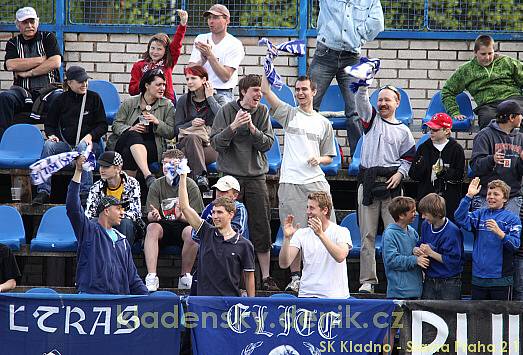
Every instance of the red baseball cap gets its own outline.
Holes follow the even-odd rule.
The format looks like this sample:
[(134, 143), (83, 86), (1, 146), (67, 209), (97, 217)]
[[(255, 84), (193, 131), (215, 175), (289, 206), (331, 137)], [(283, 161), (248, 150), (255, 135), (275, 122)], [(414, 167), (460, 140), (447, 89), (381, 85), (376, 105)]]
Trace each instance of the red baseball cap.
[(426, 123), (428, 127), (435, 129), (447, 128), (451, 130), (453, 122), (452, 119), (448, 114), (444, 113), (437, 113), (432, 116), (432, 117), (430, 121)]

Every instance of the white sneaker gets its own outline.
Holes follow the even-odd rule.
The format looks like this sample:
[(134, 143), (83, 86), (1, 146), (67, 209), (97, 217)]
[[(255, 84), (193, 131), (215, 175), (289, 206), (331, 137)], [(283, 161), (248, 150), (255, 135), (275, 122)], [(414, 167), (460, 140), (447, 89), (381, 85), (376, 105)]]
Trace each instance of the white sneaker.
[(374, 285), (369, 283), (363, 283), (361, 287), (359, 289), (359, 293), (363, 293), (370, 294), (374, 293)]
[(289, 284), (286, 286), (285, 291), (290, 291), (299, 292), (300, 282), (300, 276), (298, 275), (293, 275)]
[(158, 277), (154, 275), (148, 274), (145, 279), (145, 282), (147, 289), (151, 292), (157, 291), (159, 287), (159, 279)]
[(192, 281), (192, 275), (189, 273), (187, 273), (183, 276), (182, 276), (179, 278), (178, 289), (191, 289)]

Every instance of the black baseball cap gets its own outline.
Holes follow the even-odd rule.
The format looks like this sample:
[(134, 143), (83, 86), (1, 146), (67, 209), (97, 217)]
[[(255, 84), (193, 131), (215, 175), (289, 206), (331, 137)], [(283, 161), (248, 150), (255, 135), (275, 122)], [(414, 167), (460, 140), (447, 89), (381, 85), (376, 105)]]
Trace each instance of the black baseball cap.
[(519, 114), (523, 114), (523, 110), (522, 108), (517, 101), (513, 100), (506, 100), (498, 104), (498, 105), (496, 109), (496, 115), (500, 116), (504, 115)]
[(117, 152), (113, 151), (107, 151), (103, 153), (99, 156), (98, 163), (101, 166), (108, 167), (113, 165), (118, 166), (122, 166), (123, 164), (123, 159), (121, 155)]
[(79, 66), (70, 66), (66, 71), (65, 76), (67, 80), (75, 80), (79, 82), (83, 82), (89, 79), (90, 79), (85, 70), (85, 69)]
[(97, 213), (99, 214), (104, 210), (109, 207), (113, 206), (117, 206), (119, 205), (123, 207), (124, 208), (128, 207), (128, 206), (130, 202), (129, 200), (125, 200), (121, 201), (115, 197), (113, 196), (103, 196), (100, 201), (97, 207)]

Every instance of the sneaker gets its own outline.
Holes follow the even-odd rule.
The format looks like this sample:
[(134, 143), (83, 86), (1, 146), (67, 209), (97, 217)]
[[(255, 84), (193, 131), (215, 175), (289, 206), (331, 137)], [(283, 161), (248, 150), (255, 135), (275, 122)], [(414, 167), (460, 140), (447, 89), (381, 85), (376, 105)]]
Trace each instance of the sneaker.
[(286, 286), (285, 291), (290, 291), (299, 292), (300, 280), (300, 276), (298, 275), (293, 275), (289, 284)]
[(156, 181), (156, 177), (152, 174), (148, 176), (145, 179), (145, 183), (148, 189), (149, 189), (152, 184)]
[(157, 276), (153, 276), (150, 274), (148, 274), (145, 279), (145, 283), (148, 290), (151, 292), (157, 291), (159, 287), (159, 279)]
[(192, 281), (192, 276), (190, 273), (186, 273), (186, 274), (180, 277), (179, 280), (178, 285), (178, 289), (191, 289)]
[(374, 285), (369, 283), (363, 283), (361, 287), (359, 289), (359, 293), (371, 294), (374, 293)]
[(204, 175), (200, 175), (196, 177), (196, 182), (199, 188), (202, 193), (205, 192), (209, 191), (209, 183), (207, 177)]
[(43, 191), (38, 193), (37, 194), (34, 199), (33, 197), (32, 204), (36, 205), (40, 205), (44, 204), (49, 203), (50, 199), (50, 197), (48, 193)]
[(280, 291), (280, 290), (273, 278), (269, 276), (265, 279), (263, 279), (262, 284), (262, 290), (269, 291)]

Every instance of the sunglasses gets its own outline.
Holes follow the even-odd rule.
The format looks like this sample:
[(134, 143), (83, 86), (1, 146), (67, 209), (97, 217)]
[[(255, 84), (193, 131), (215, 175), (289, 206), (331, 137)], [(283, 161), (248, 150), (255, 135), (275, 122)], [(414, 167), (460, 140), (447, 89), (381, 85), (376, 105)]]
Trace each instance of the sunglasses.
[(399, 100), (401, 96), (400, 91), (395, 87), (391, 85), (385, 85), (380, 88), (379, 91), (386, 89), (393, 91), (396, 95), (398, 99)]

